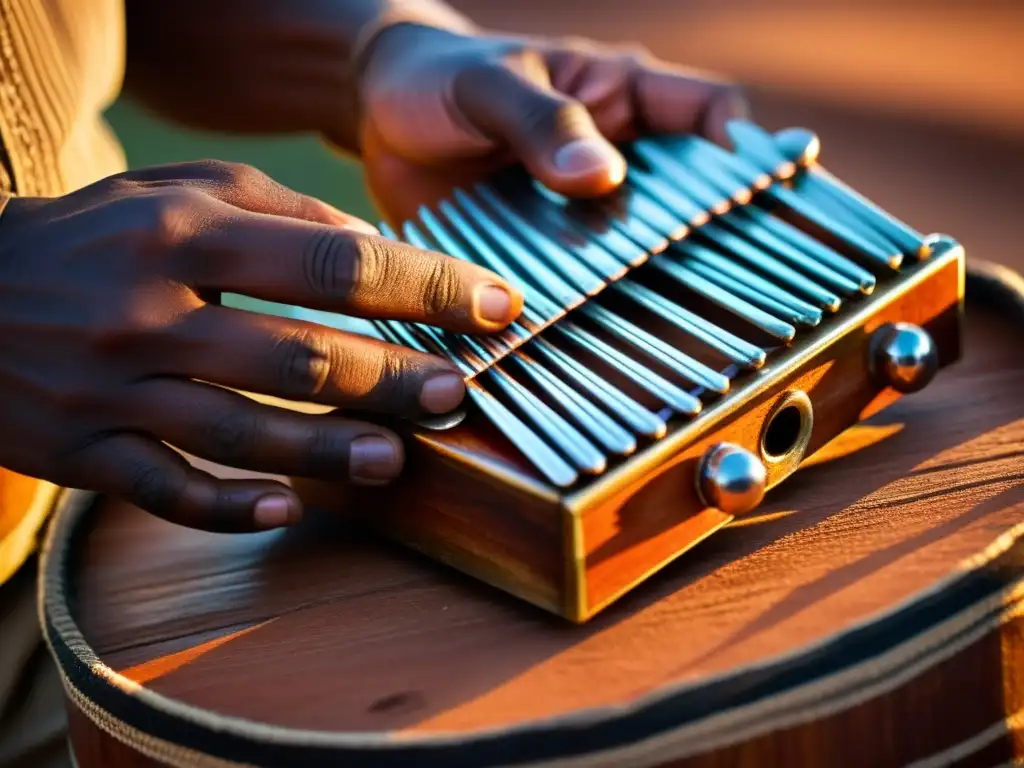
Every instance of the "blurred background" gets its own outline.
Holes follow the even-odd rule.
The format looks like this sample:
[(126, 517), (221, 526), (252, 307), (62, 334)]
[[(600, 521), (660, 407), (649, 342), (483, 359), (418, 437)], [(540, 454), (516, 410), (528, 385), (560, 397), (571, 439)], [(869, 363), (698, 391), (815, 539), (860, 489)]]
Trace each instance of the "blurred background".
[[(610, 42), (639, 42), (664, 59), (725, 74), (747, 86), (757, 120), (771, 129), (800, 125), (816, 130), (823, 140), (822, 162), (848, 182), (923, 231), (942, 231), (964, 242), (970, 257), (998, 260), (1024, 270), (1024, 0), (514, 0), (450, 0), (486, 27), (525, 33), (586, 36)], [(375, 220), (356, 165), (327, 151), (315, 137), (257, 140), (189, 133), (158, 123), (128, 104), (117, 103), (109, 115), (134, 166), (204, 157), (251, 162), (287, 185), (322, 198), (350, 212)]]

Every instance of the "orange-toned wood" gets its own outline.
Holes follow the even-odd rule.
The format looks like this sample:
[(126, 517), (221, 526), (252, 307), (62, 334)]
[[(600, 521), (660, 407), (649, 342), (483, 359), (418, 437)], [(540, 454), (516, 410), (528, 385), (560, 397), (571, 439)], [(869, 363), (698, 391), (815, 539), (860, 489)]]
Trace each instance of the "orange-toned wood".
[(40, 480), (19, 474), (0, 467), (0, 541), (6, 536), (20, 523), (36, 496), (42, 484)]
[(959, 265), (953, 261), (920, 286), (900, 296), (841, 341), (829, 347), (751, 405), (702, 436), (652, 473), (582, 514), (586, 585), (586, 616), (592, 615), (638, 580), (687, 549), (693, 541), (721, 524), (723, 516), (718, 511), (702, 509), (692, 481), (702, 454), (714, 443), (731, 442), (758, 454), (761, 433), (773, 408), (793, 389), (807, 393), (814, 410), (814, 424), (808, 448), (809, 456), (849, 427), (896, 401), (898, 394), (873, 382), (867, 369), (867, 349), (872, 332), (889, 322), (904, 321), (924, 327), (936, 341), (944, 366), (954, 362), (960, 351)]
[[(1024, 546), (1012, 531), (1024, 521), (1024, 374), (1013, 329), (975, 317), (969, 325), (966, 358), (923, 392), (899, 402), (821, 453), (803, 470), (773, 492), (758, 516), (729, 527), (677, 561), (584, 626), (574, 626), (431, 561), (358, 532), (337, 519), (315, 515), (296, 531), (238, 536), (203, 534), (170, 525), (124, 505), (108, 503), (93, 522), (74, 570), (76, 615), (101, 660), (154, 691), (204, 709), (287, 727), (399, 733), (405, 739), (452, 729), (469, 739), (482, 728), (508, 727), (597, 707), (627, 705), (670, 684), (704, 682), (796, 654), (902, 612), (910, 599), (936, 589), (969, 564), (1008, 580), (1002, 609), (958, 640), (929, 631), (907, 643), (927, 650), (927, 659), (878, 675), (880, 659), (845, 670), (854, 693), (820, 689), (793, 722), (759, 732), (737, 726), (716, 742), (708, 736), (718, 712), (705, 712), (688, 744), (709, 743), (675, 765), (897, 765), (942, 754), (961, 756), (938, 764), (993, 765), (1020, 753), (1012, 719), (1024, 680), (1017, 580), (1024, 569)], [(74, 736), (83, 767), (133, 765), (126, 753), (76, 717)], [(634, 764), (672, 764), (677, 744)], [(1005, 547), (998, 556), (980, 558), (1001, 536)]]
[[(704, 506), (696, 494), (693, 478), (703, 452), (715, 442), (731, 442), (758, 453), (761, 433), (775, 404), (794, 388), (805, 392), (813, 402), (814, 422), (809, 451), (813, 452), (851, 425), (897, 400), (895, 393), (872, 382), (866, 364), (871, 333), (887, 322), (906, 321), (925, 327), (936, 341), (943, 366), (954, 362), (960, 353), (960, 261), (947, 259), (939, 269), (907, 291), (887, 299), (873, 315), (732, 414), (715, 417), (671, 453), (634, 472), (629, 468), (643, 461), (642, 451), (609, 470), (615, 490), (600, 497), (585, 496), (595, 481), (583, 480), (580, 487), (561, 495), (520, 457), (513, 446), (479, 418), (448, 432), (423, 432), (414, 439), (406, 479), (386, 489), (355, 493), (321, 483), (296, 480), (295, 487), (309, 503), (326, 508), (362, 511), (363, 517), (380, 531), (519, 597), (575, 621), (586, 621), (647, 576), (699, 543), (730, 520), (730, 516)], [(827, 323), (817, 332), (824, 338), (831, 332)], [(521, 488), (521, 484), (542, 489), (533, 493)], [(745, 385), (742, 377), (734, 384), (737, 391)]]

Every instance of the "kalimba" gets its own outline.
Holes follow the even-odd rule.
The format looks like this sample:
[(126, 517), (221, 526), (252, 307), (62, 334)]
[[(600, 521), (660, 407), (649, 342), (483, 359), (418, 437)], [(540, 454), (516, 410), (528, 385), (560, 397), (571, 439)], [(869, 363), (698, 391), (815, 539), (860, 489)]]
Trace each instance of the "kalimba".
[[(451, 359), (466, 375), (470, 406), (453, 416), (412, 428), (406, 474), (392, 488), (353, 492), (344, 501), (395, 539), (572, 621), (584, 621), (735, 518), (754, 512), (766, 491), (791, 475), (802, 461), (852, 425), (922, 387), (960, 355), (964, 250), (947, 235), (921, 235), (839, 181), (818, 163), (820, 143), (811, 131), (793, 129), (771, 134), (752, 123), (730, 123), (731, 151), (696, 136), (641, 138), (623, 148), (630, 166), (624, 188), (606, 199), (570, 202), (516, 170), (460, 191), (385, 234), (488, 267), (523, 288), (526, 306), (519, 320), (498, 336), (473, 336), (388, 320), (374, 323), (382, 339)], [(298, 480), (297, 487), (317, 504), (330, 504), (338, 490)]]

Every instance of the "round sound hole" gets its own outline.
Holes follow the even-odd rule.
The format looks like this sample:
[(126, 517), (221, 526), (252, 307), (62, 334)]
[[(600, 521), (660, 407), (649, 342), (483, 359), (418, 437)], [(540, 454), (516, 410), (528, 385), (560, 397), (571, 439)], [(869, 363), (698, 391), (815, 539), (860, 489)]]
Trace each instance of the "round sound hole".
[(804, 413), (798, 406), (790, 404), (784, 407), (775, 414), (764, 433), (763, 442), (763, 449), (766, 455), (773, 459), (779, 459), (785, 456), (797, 446), (804, 429)]

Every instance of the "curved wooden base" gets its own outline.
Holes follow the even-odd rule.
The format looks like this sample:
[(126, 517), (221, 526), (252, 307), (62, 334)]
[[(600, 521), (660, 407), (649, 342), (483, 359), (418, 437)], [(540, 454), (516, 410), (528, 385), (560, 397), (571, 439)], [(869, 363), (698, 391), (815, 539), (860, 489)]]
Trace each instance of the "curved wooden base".
[[(965, 359), (924, 392), (904, 400), (827, 448), (771, 497), (759, 516), (723, 531), (586, 626), (573, 626), (411, 553), (374, 540), (333, 519), (313, 517), (296, 531), (237, 536), (205, 534), (166, 524), (128, 506), (107, 503), (81, 519), (80, 536), (59, 516), (47, 559), (49, 632), (70, 683), (72, 736), (82, 767), (153, 765), (137, 755), (145, 753), (176, 765), (474, 765), (501, 764), (759, 766), (993, 765), (1024, 753), (1017, 730), (1024, 693), (1024, 628), (1020, 616), (1024, 510), (1024, 375), (1013, 330), (972, 313)], [(176, 758), (181, 744), (217, 759)], [(69, 540), (74, 554), (61, 571), (60, 552)]]

